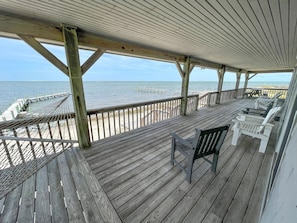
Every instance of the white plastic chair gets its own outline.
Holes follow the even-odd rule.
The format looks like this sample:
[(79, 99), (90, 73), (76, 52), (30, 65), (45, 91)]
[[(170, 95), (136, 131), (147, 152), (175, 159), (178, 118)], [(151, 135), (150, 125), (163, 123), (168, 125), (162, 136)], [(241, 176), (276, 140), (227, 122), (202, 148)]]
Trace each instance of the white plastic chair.
[(242, 134), (250, 136), (254, 138), (257, 138), (261, 140), (259, 150), (259, 152), (264, 153), (266, 149), (271, 132), (274, 125), (270, 123), (274, 120), (274, 118), (281, 109), (281, 107), (275, 107), (270, 110), (265, 118), (258, 116), (244, 114), (240, 114), (235, 118), (237, 119), (231, 120), (236, 123), (233, 127), (233, 131), (234, 131), (232, 139), (232, 145), (236, 146), (239, 138)]
[(283, 93), (279, 92), (275, 94), (272, 98), (266, 97), (260, 97), (255, 100), (255, 106), (254, 104), (255, 109), (259, 109), (260, 108), (266, 110), (271, 102), (272, 104), (273, 102), (273, 107), (276, 107), (278, 99), (282, 94)]

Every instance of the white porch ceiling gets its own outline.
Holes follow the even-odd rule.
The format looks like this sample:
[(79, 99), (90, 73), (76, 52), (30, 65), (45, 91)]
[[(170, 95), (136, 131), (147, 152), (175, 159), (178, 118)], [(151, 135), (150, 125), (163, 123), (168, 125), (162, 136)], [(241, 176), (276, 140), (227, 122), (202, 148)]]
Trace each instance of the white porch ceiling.
[[(43, 1), (37, 0), (1, 0), (0, 5), (0, 15), (8, 15), (23, 19), (59, 27), (61, 23), (73, 25), (79, 28), (82, 33), (88, 33), (121, 43), (127, 43), (137, 46), (175, 54), (181, 56), (190, 56), (198, 61), (199, 59), (219, 65), (224, 65), (253, 72), (278, 71), (292, 70), (296, 63), (297, 47), (297, 0), (192, 0), (146, 0), (100, 0), (94, 1), (62, 0)], [(2, 24), (0, 18), (0, 27), (1, 35), (8, 36), (7, 30), (11, 30), (4, 23), (2, 17)], [(113, 47), (105, 46), (107, 50), (114, 51)], [(51, 42), (51, 36), (47, 42)], [(143, 53), (143, 57), (148, 56)]]

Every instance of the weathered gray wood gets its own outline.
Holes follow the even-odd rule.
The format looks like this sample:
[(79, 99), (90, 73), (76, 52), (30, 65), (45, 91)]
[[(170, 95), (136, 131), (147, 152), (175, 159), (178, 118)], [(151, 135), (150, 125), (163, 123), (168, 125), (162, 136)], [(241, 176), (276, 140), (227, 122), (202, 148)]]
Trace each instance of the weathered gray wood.
[(181, 115), (186, 115), (187, 104), (187, 100), (188, 94), (189, 83), (191, 68), (191, 61), (190, 57), (187, 57), (186, 62), (184, 64), (183, 70), (183, 74), (184, 74), (182, 78), (181, 97), (182, 97), (181, 102)]
[(22, 196), (21, 203), (19, 208), (18, 217), (18, 222), (34, 222), (35, 200), (35, 174), (33, 174), (33, 175), (23, 182), (22, 192)]
[[(229, 173), (226, 170), (227, 175), (220, 173), (213, 183), (209, 186), (206, 192), (195, 205), (187, 215), (184, 221), (189, 222), (202, 222), (209, 210), (215, 200), (218, 199), (218, 203), (220, 198), (219, 196), (223, 196), (227, 199), (232, 200), (232, 193), (234, 193), (233, 189), (227, 186), (230, 185), (235, 186), (240, 183), (240, 178), (236, 177), (237, 174), (243, 174), (240, 168), (233, 168), (237, 166), (233, 166)], [(242, 157), (237, 161), (237, 165), (241, 165), (245, 170), (256, 151), (252, 150), (251, 147), (248, 147)], [(227, 191), (226, 193), (222, 193), (222, 189), (226, 189)], [(225, 206), (220, 210), (224, 210), (228, 204), (228, 201)], [(228, 196), (228, 192), (231, 192), (230, 196)], [(228, 181), (226, 181), (226, 176), (227, 176)], [(219, 216), (215, 216), (219, 218)]]
[(36, 174), (36, 202), (35, 204), (36, 222), (49, 222), (51, 221), (50, 204), (49, 196), (50, 196), (48, 184), (48, 177), (47, 166), (45, 166), (39, 170)]
[[(229, 207), (230, 210), (236, 210), (234, 209), (242, 210), (246, 210), (249, 204), (251, 197), (253, 189), (254, 189), (255, 183), (258, 177), (259, 169), (261, 170), (263, 163), (264, 154), (257, 154), (257, 152), (255, 157), (251, 162), (237, 191), (232, 201), (232, 203)], [(243, 218), (246, 213), (247, 212), (241, 211), (229, 211), (231, 212), (224, 213), (224, 221), (227, 222), (232, 222), (237, 221), (242, 222)], [(256, 211), (252, 214), (255, 216), (257, 215)], [(254, 222), (256, 222), (256, 219), (254, 218)], [(259, 193), (259, 197), (263, 197), (260, 195)]]
[[(252, 190), (260, 167), (264, 156), (260, 154), (257, 154), (257, 150), (252, 150), (253, 156), (250, 156), (251, 160), (244, 156), (244, 159), (239, 162), (237, 167), (230, 177), (228, 181), (214, 202), (209, 210), (208, 214), (204, 217), (203, 222), (210, 222), (213, 215), (220, 219), (229, 222), (237, 221), (241, 222), (242, 217), (248, 203), (250, 196)], [(238, 215), (233, 219), (225, 218), (226, 213), (229, 214)], [(253, 148), (257, 144), (258, 143), (255, 142), (249, 146)], [(243, 173), (242, 169), (247, 169), (247, 171)], [(232, 211), (237, 209), (243, 211)], [(222, 207), (221, 203), (224, 203), (224, 206)], [(237, 198), (237, 202), (233, 201)], [(228, 209), (232, 210), (228, 213)]]
[(224, 186), (224, 182), (220, 179), (226, 179), (232, 172), (240, 159), (243, 155), (244, 151), (242, 150), (234, 150), (234, 148), (230, 148), (228, 147), (226, 151), (221, 155), (220, 161), (224, 162), (219, 162), (218, 169), (219, 172), (216, 175), (212, 174), (205, 174), (199, 178), (198, 182), (195, 182), (190, 188), (188, 184), (184, 184), (181, 188), (187, 191), (187, 195), (179, 202), (177, 206), (173, 208), (169, 214), (164, 220), (164, 222), (180, 222), (186, 217), (188, 213), (195, 204), (198, 201), (208, 202), (201, 199), (203, 194), (207, 195), (206, 191), (208, 190), (211, 193), (210, 196), (215, 196), (211, 190), (213, 189), (218, 191), (218, 183), (216, 186), (214, 183), (215, 181), (220, 182)]
[(216, 100), (216, 104), (220, 104), (221, 98), (222, 89), (224, 77), (225, 71), (225, 66), (222, 66), (222, 68), (217, 70), (218, 78), (218, 85), (217, 92), (218, 92)]
[(69, 76), (74, 107), (76, 115), (75, 118), (76, 122), (76, 127), (79, 144), (81, 148), (90, 148), (90, 138), (88, 128), (88, 123), (87, 116), (85, 99), (83, 85), (82, 76), (79, 57), (78, 46), (78, 41), (77, 37), (76, 28), (71, 27), (63, 25), (62, 27), (66, 53), (68, 68)]
[(101, 49), (97, 49), (84, 63), (81, 67), (81, 71), (82, 75), (85, 74), (88, 69), (91, 68), (92, 65), (103, 55), (105, 51)]
[(2, 212), (2, 211), (5, 201), (5, 197), (4, 197), (0, 199), (0, 216)]
[(84, 174), (81, 170), (81, 169), (73, 154), (72, 150), (69, 150), (64, 152), (61, 156), (65, 155), (65, 157), (67, 160), (70, 171), (77, 191), (84, 215), (86, 222), (104, 222), (103, 218), (101, 216), (99, 211), (98, 211), (96, 203), (83, 174)]
[(73, 151), (79, 163), (79, 165), (87, 183), (88, 184), (93, 195), (99, 211), (105, 223), (106, 222), (113, 222), (117, 223), (121, 222), (121, 221), (117, 213), (111, 203), (109, 199), (93, 173), (92, 172), (84, 157), (82, 155), (77, 149), (73, 149)]
[(235, 92), (235, 98), (239, 97), (238, 96), (238, 92), (240, 81), (241, 75), (241, 71), (237, 72), (236, 73), (236, 77)]
[(52, 221), (55, 222), (66, 222), (70, 221), (68, 219), (67, 210), (65, 206), (63, 188), (60, 182), (61, 181), (59, 172), (59, 168), (57, 163), (57, 159), (53, 159), (47, 166), (48, 166), (48, 177), (50, 192), (50, 200), (52, 215)]
[(245, 80), (243, 89), (243, 93), (242, 97), (244, 97), (247, 87), (249, 79), (249, 72), (246, 72), (245, 75)]
[(72, 176), (64, 152), (57, 157), (57, 158), (59, 170), (61, 177), (61, 181), (62, 181), (65, 200), (67, 207), (67, 211), (69, 219), (69, 221), (74, 222), (85, 222), (85, 220), (83, 212), (80, 201), (78, 197), (77, 192), (75, 185), (73, 181), (73, 177)]
[[(176, 187), (174, 191), (162, 202), (161, 202), (159, 206), (155, 208), (155, 210), (150, 213), (143, 222), (149, 222), (157, 220), (160, 222), (169, 214), (171, 210), (175, 208), (176, 205), (180, 205), (180, 201), (185, 197), (192, 188), (206, 188), (210, 181), (214, 177), (213, 174), (208, 174), (209, 172), (210, 164), (202, 160), (198, 160), (201, 162), (194, 162), (194, 171), (192, 175), (193, 181), (192, 185), (187, 183), (189, 182), (185, 181), (178, 187)], [(226, 159), (234, 152), (234, 148), (230, 148), (228, 141), (230, 141), (232, 137), (228, 136), (226, 142), (228, 146), (223, 146), (221, 150), (220, 161), (217, 169), (221, 169), (228, 160)]]
[(263, 194), (267, 186), (269, 176), (269, 172), (271, 167), (272, 159), (272, 154), (265, 154), (264, 160), (263, 160), (261, 168), (259, 171), (257, 179), (253, 189), (252, 195), (250, 196), (250, 200), (247, 208), (242, 222), (250, 223), (257, 222), (259, 219), (260, 215), (262, 211), (261, 209), (263, 204)]
[(5, 199), (5, 207), (0, 217), (0, 222), (14, 223), (18, 220), (17, 219), (19, 207), (19, 203), (21, 195), (22, 187), (22, 185), (17, 186), (12, 192), (9, 193)]

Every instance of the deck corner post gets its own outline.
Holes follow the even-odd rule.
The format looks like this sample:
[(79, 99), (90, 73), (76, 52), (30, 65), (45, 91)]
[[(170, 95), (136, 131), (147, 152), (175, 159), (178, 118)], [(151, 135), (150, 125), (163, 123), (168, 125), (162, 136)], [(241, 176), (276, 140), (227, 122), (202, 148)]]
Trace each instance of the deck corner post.
[(78, 39), (76, 29), (76, 27), (69, 26), (65, 25), (62, 25), (63, 35), (67, 61), (68, 66), (69, 78), (71, 87), (73, 102), (75, 113), (75, 121), (78, 140), (80, 148), (87, 148), (91, 146), (88, 127), (87, 113), (83, 85), (82, 74), (79, 57), (78, 44)]
[(248, 83), (249, 77), (250, 72), (246, 72), (245, 75), (245, 80), (244, 84), (243, 93), (242, 97), (244, 97), (244, 95), (245, 95)]
[(181, 109), (180, 114), (182, 115), (186, 115), (187, 109), (187, 103), (188, 93), (189, 81), (191, 70), (194, 68), (191, 68), (191, 64), (190, 59), (191, 61), (190, 57), (187, 57), (183, 67), (182, 83), (181, 96), (182, 97), (181, 102)]
[(196, 97), (195, 104), (195, 111), (199, 110), (198, 109), (199, 103), (199, 93)]
[(235, 93), (234, 98), (237, 98), (238, 96), (238, 92), (240, 81), (241, 75), (241, 71), (237, 71), (239, 72), (236, 72), (236, 78)]
[(207, 106), (210, 107), (211, 103), (211, 94), (209, 93), (207, 93)]
[(218, 74), (218, 87), (217, 91), (216, 104), (220, 104), (221, 96), (222, 89), (224, 76), (225, 72), (225, 70), (226, 70), (224, 65), (223, 64), (222, 68), (217, 70)]

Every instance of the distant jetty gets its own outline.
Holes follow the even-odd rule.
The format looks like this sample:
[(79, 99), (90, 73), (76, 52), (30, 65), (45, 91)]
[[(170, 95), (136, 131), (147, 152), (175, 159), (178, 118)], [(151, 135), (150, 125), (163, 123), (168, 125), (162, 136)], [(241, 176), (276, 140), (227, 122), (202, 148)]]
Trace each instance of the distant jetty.
[(6, 121), (15, 119), (20, 113), (26, 111), (27, 108), (29, 104), (42, 101), (53, 99), (55, 98), (69, 96), (70, 94), (71, 93), (64, 92), (62, 93), (60, 93), (42, 96), (28, 98), (22, 99), (18, 99), (5, 111), (0, 115), (0, 121)]
[(164, 93), (167, 92), (163, 89), (148, 87), (138, 87), (137, 90), (138, 92), (151, 93)]

